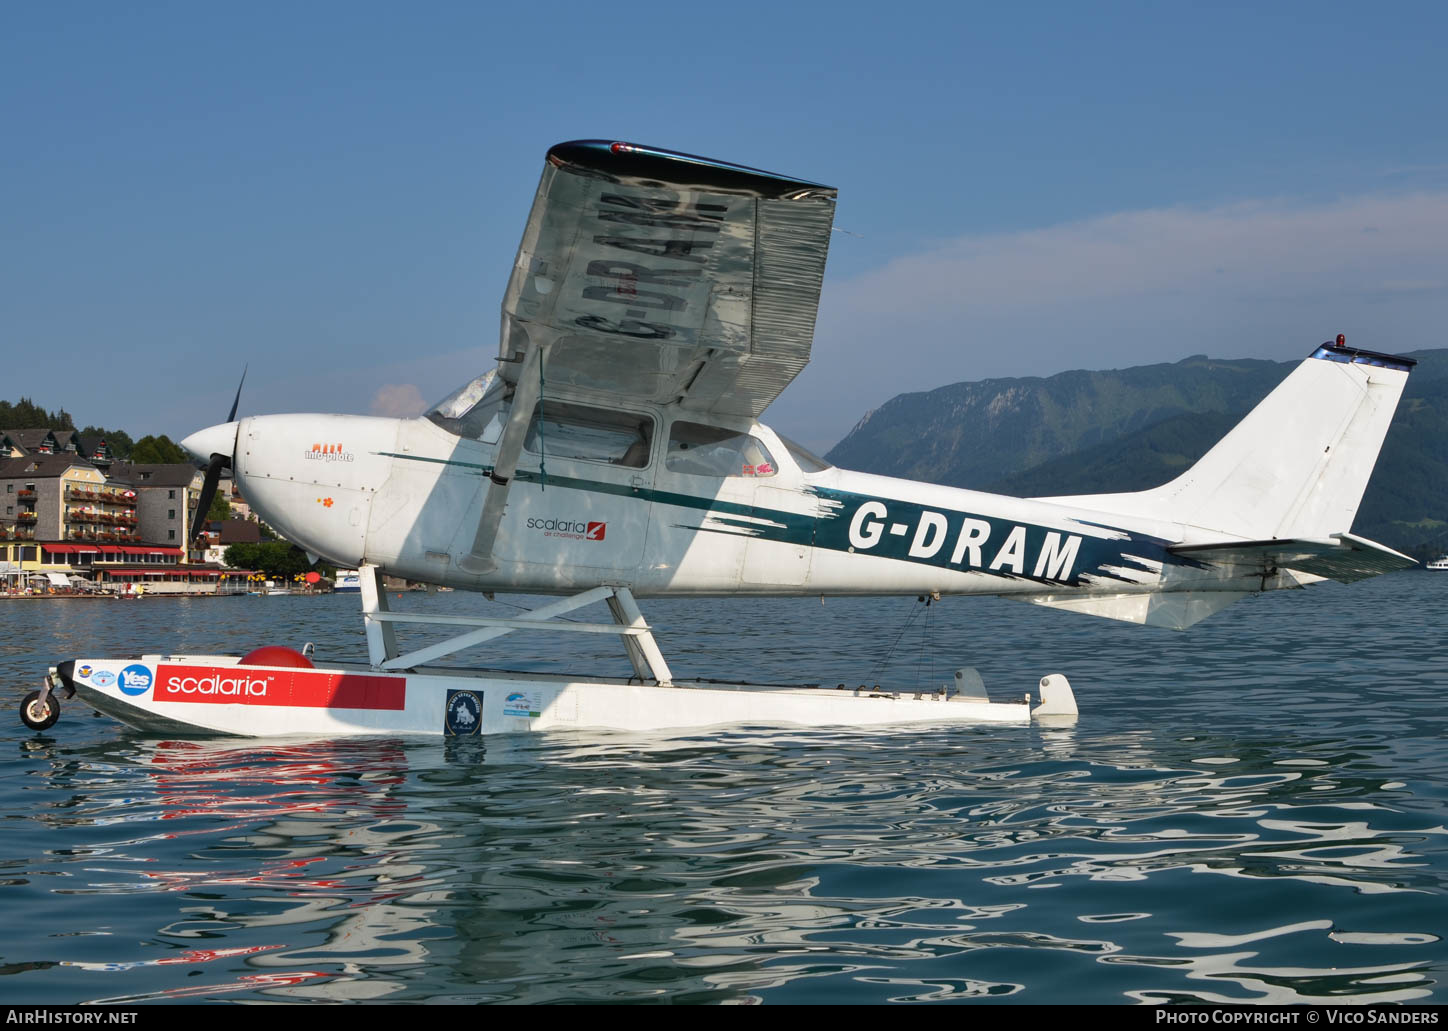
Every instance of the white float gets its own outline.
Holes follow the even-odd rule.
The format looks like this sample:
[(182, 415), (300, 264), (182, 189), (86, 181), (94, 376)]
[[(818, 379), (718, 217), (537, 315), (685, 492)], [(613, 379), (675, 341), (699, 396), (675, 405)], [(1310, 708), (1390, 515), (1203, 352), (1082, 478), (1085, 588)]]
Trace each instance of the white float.
[[(991, 702), (973, 668), (956, 672), (955, 684), (932, 691), (894, 691), (868, 686), (828, 688), (677, 682), (627, 588), (599, 587), (511, 619), (390, 613), (373, 569), (362, 576), (369, 663), (316, 665), (289, 649), (263, 649), (256, 659), (219, 655), (151, 654), (132, 659), (80, 658), (51, 668), (45, 689), (26, 704), (36, 722), (59, 711), (54, 691), (73, 692), (97, 710), (143, 731), (165, 734), (259, 737), (374, 735), (384, 734), (466, 736), (573, 728), (599, 728), (643, 732), (723, 725), (883, 726), (892, 724), (1029, 723), (1033, 716), (1074, 716), (1078, 710), (1067, 678), (1052, 674), (1040, 682), (1034, 708), (1029, 692), (1012, 702)], [(518, 630), (616, 634), (623, 640), (637, 675), (630, 678), (573, 679), (547, 674), (439, 668), (426, 663), (448, 654)], [(407, 653), (399, 652), (391, 629), (397, 623), (447, 624), (462, 628), (453, 638)], [(558, 622), (555, 617), (596, 602), (608, 602), (612, 623)]]

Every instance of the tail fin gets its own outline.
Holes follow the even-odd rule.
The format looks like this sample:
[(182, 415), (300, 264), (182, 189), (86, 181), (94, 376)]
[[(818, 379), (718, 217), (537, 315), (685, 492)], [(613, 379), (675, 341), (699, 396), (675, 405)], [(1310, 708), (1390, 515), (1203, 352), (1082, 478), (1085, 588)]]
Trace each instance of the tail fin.
[(1324, 538), (1349, 531), (1414, 360), (1324, 343), (1191, 468), (1164, 486), (1136, 493), (1048, 499), (1078, 506), (1186, 524), (1240, 539), (1263, 541), (1275, 538)]

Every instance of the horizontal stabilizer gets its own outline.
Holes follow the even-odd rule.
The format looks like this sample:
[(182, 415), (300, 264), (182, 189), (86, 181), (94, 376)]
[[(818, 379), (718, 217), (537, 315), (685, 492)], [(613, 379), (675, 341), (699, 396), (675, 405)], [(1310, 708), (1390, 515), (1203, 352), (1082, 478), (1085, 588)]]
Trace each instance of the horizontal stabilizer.
[(1204, 591), (1131, 592), (1105, 595), (1074, 593), (1022, 595), (1018, 599), (1037, 605), (1126, 622), (1182, 630), (1210, 616), (1252, 593), (1251, 591), (1212, 590)]
[(1349, 583), (1384, 573), (1419, 565), (1415, 560), (1382, 545), (1350, 534), (1335, 534), (1329, 539), (1300, 539), (1232, 542), (1203, 545), (1180, 545), (1167, 549), (1174, 554), (1210, 565), (1269, 575), (1279, 569), (1290, 569), (1315, 576)]

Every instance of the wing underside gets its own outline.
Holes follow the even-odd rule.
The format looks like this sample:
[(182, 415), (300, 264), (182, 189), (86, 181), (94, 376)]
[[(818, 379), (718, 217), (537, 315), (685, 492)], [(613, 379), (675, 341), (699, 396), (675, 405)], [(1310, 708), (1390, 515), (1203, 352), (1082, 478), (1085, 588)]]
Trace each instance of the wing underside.
[(625, 144), (581, 140), (551, 148), (505, 296), (499, 366), (505, 379), (515, 382), (528, 351), (541, 348), (546, 381), (578, 393), (662, 403), (678, 402), (687, 410), (756, 417), (808, 362), (837, 192), (832, 188), (733, 165)]

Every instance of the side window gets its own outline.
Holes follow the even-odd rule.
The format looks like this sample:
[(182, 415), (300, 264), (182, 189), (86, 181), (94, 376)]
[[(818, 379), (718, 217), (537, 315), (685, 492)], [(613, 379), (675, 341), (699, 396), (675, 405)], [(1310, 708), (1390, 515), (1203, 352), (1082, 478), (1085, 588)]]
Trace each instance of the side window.
[(653, 420), (648, 416), (623, 410), (607, 410), (544, 400), (536, 409), (525, 440), (525, 450), (545, 457), (572, 458), (641, 469), (648, 464), (653, 436)]
[(767, 477), (775, 475), (776, 468), (772, 457), (763, 443), (750, 435), (727, 429), (689, 422), (675, 422), (671, 428), (665, 467), (672, 472), (715, 477)]

